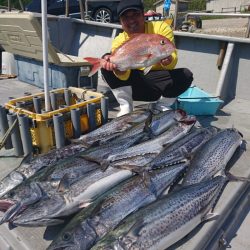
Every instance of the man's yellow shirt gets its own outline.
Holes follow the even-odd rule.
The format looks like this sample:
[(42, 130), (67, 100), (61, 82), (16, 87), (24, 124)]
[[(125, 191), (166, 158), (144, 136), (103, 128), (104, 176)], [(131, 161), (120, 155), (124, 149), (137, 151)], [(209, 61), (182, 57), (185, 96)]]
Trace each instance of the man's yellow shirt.
[[(145, 22), (145, 33), (148, 34), (158, 34), (162, 35), (168, 39), (173, 43), (174, 43), (174, 35), (172, 30), (168, 24), (166, 22), (162, 21), (152, 21), (148, 22)], [(158, 64), (153, 65), (152, 69), (150, 70), (169, 70), (174, 69), (177, 63), (178, 58), (177, 56), (177, 52), (176, 50), (171, 54), (173, 59), (171, 63), (169, 65), (165, 66)], [(125, 31), (121, 33), (113, 40), (112, 45), (112, 52), (126, 41), (130, 38), (129, 37), (128, 35)], [(117, 77), (121, 80), (126, 80), (129, 78), (131, 70), (127, 70), (126, 72), (121, 75), (116, 74)], [(144, 68), (140, 68), (139, 70), (144, 70)]]

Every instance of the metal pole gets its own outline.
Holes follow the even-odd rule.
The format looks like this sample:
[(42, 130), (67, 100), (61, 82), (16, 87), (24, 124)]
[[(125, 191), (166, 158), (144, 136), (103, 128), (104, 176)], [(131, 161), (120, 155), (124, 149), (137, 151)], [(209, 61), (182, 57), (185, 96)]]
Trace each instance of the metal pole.
[[(7, 114), (6, 110), (1, 104), (0, 107), (0, 132), (1, 140), (5, 135), (5, 134), (7, 131), (9, 127), (8, 125)], [(5, 149), (11, 149), (12, 147), (12, 145), (10, 137), (6, 140), (5, 147)]]
[(33, 151), (32, 140), (30, 130), (29, 122), (29, 118), (25, 114), (21, 114), (19, 115), (18, 116), (19, 126), (22, 143), (24, 152), (24, 155), (27, 155)]
[(108, 119), (108, 112), (109, 98), (107, 97), (102, 97), (101, 100), (101, 106), (102, 116), (102, 120), (103, 124), (107, 123)]
[(246, 33), (245, 37), (248, 38), (249, 38), (250, 28), (250, 16), (248, 19), (248, 24)]
[(65, 3), (65, 16), (68, 17), (69, 17), (69, 0), (66, 0)]
[(24, 7), (22, 1), (23, 0), (19, 0), (19, 3), (22, 11), (24, 11)]
[(34, 95), (33, 100), (34, 109), (37, 114), (41, 114), (41, 97), (39, 96), (35, 96)]
[(60, 113), (53, 115), (54, 132), (55, 134), (56, 148), (60, 148), (64, 146), (65, 144), (65, 132), (64, 128), (63, 115)]
[(57, 110), (58, 109), (57, 98), (57, 93), (53, 92), (50, 92), (51, 105), (53, 110)]
[(178, 11), (179, 5), (179, 0), (176, 0), (175, 3), (176, 3), (175, 6), (174, 23), (174, 30), (176, 30), (177, 26), (176, 28), (177, 24)]
[(96, 127), (96, 118), (95, 120), (96, 113), (96, 109), (95, 105), (96, 107), (95, 103), (89, 103), (87, 106), (88, 124), (89, 122), (89, 131), (93, 131)]
[(8, 0), (8, 10), (10, 13), (11, 9), (11, 2), (12, 1)]
[(85, 15), (84, 14), (84, 9), (83, 5), (82, 0), (79, 0), (79, 5), (80, 9), (81, 19), (83, 20)]
[(45, 109), (46, 111), (50, 111), (51, 107), (50, 106), (49, 89), (48, 84), (48, 42), (48, 36), (47, 31), (48, 33), (47, 24), (47, 0), (43, 0), (41, 1), (42, 13), (42, 40), (43, 48), (43, 64), (44, 82), (44, 86), (45, 104)]
[(85, 11), (86, 15), (85, 13), (85, 19), (87, 15), (88, 18), (88, 0), (86, 0), (85, 3)]
[[(24, 154), (23, 149), (20, 133), (18, 125), (18, 122), (17, 122), (14, 127), (11, 133), (11, 139), (14, 150), (16, 156), (22, 156)], [(9, 127), (11, 127), (17, 118), (17, 115), (14, 113), (8, 113), (7, 116)]]
[(67, 89), (64, 89), (64, 97), (66, 105), (69, 106), (71, 105), (71, 101), (72, 97), (71, 90)]
[(80, 137), (81, 133), (81, 129), (80, 116), (80, 109), (78, 108), (74, 109), (71, 109), (71, 117), (73, 128), (73, 134), (75, 139)]
[(224, 88), (226, 75), (227, 75), (228, 70), (232, 55), (235, 44), (233, 43), (228, 43), (226, 54), (224, 60), (222, 67), (221, 72), (217, 85), (216, 93), (215, 95), (219, 97), (223, 96), (222, 95), (222, 92)]

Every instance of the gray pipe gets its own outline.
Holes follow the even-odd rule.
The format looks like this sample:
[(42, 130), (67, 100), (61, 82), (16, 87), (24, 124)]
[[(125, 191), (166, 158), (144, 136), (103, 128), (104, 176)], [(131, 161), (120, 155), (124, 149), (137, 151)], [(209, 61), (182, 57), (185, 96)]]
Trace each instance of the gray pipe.
[(53, 115), (54, 132), (55, 134), (56, 148), (62, 148), (65, 144), (65, 136), (64, 123), (64, 119), (62, 114), (60, 113)]
[(24, 108), (25, 106), (25, 102), (23, 101), (17, 101), (16, 103), (16, 107), (20, 108)]
[(27, 155), (33, 152), (32, 140), (30, 131), (29, 120), (28, 116), (24, 114), (19, 114), (21, 115), (18, 115), (19, 128), (22, 142), (23, 147), (24, 155)]
[(249, 38), (250, 28), (250, 16), (248, 19), (248, 23), (246, 32), (245, 37), (248, 38)]
[(225, 80), (228, 70), (228, 69), (231, 59), (235, 43), (228, 43), (226, 54), (224, 60), (221, 71), (219, 79), (217, 83), (216, 96), (221, 97), (222, 97), (222, 92), (225, 86)]
[(34, 96), (33, 99), (33, 103), (35, 111), (37, 114), (41, 114), (41, 97), (39, 96)]
[(50, 112), (45, 110), (46, 109), (41, 109), (41, 114), (44, 114)]
[(78, 108), (74, 109), (71, 109), (71, 119), (73, 127), (73, 134), (74, 138), (79, 138), (81, 134), (81, 130), (80, 115), (80, 109)]
[[(22, 156), (24, 154), (23, 149), (20, 133), (18, 124), (18, 120), (17, 122), (13, 129), (11, 133), (11, 139), (14, 150), (15, 155), (18, 156)], [(11, 127), (17, 118), (17, 115), (14, 113), (8, 113), (7, 116), (9, 127)]]
[(102, 120), (103, 124), (107, 123), (108, 119), (108, 114), (109, 98), (107, 97), (102, 97), (101, 100), (101, 106), (102, 116)]
[(71, 105), (71, 101), (72, 97), (71, 90), (67, 89), (64, 89), (64, 97), (66, 105), (69, 106)]
[(50, 92), (50, 98), (52, 110), (57, 110), (58, 109), (57, 98), (57, 94), (54, 92)]
[[(0, 107), (0, 137), (3, 138), (5, 134), (9, 127), (8, 125), (7, 114), (6, 110), (1, 104)], [(5, 145), (5, 149), (11, 149), (13, 147), (11, 142), (11, 138), (10, 137), (6, 140)]]
[(96, 127), (96, 121), (95, 116), (96, 116), (95, 112), (96, 114), (95, 110), (96, 111), (95, 103), (89, 103), (87, 106), (87, 112), (89, 127), (89, 131), (93, 131)]

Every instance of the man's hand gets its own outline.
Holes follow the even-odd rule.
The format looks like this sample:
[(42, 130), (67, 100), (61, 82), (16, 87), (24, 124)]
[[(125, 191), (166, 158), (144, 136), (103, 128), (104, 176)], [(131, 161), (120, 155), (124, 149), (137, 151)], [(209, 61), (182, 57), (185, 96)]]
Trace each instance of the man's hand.
[(166, 66), (170, 64), (172, 62), (173, 58), (171, 55), (169, 56), (168, 57), (161, 60), (161, 64), (164, 66)]
[(104, 60), (101, 60), (101, 67), (105, 69), (105, 70), (112, 71), (116, 69), (116, 65), (110, 62), (110, 59), (111, 55), (105, 55), (102, 59)]

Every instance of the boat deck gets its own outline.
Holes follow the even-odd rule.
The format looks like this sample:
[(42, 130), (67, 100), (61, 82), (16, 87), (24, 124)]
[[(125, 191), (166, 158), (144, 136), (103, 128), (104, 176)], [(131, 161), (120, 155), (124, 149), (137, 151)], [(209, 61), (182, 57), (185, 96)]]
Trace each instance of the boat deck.
[[(248, 183), (230, 182), (226, 187), (214, 211), (219, 215), (216, 219), (204, 223), (192, 232), (179, 243), (170, 249), (223, 249), (230, 246), (231, 249), (243, 250), (250, 249), (250, 243), (249, 232), (250, 221), (249, 210), (250, 206), (249, 193), (250, 188)], [(208, 126), (212, 125), (221, 128), (226, 128), (235, 127), (244, 135), (244, 142), (242, 146), (235, 154), (229, 164), (233, 168), (229, 171), (233, 174), (245, 177), (250, 177), (250, 149), (249, 145), (250, 139), (250, 100), (242, 99), (235, 99), (218, 112), (217, 116), (203, 116), (197, 117), (199, 122), (204, 126)], [(29, 250), (34, 249), (39, 250), (46, 249), (55, 236), (62, 225), (44, 228), (28, 228), (18, 227), (10, 229), (7, 224), (0, 226), (0, 249), (8, 249)], [(8, 101), (8, 97), (19, 97), (23, 96), (25, 92), (35, 93), (41, 90), (37, 87), (21, 82), (15, 79), (0, 80), (0, 104), (4, 104)], [(8, 150), (2, 149), (0, 152), (0, 178), (4, 177), (5, 175), (20, 164), (22, 158), (18, 158), (13, 155), (13, 150)], [(114, 117), (117, 111), (117, 107), (112, 107), (109, 113), (110, 118)], [(218, 247), (218, 241), (222, 243)]]

